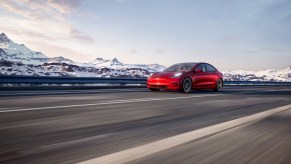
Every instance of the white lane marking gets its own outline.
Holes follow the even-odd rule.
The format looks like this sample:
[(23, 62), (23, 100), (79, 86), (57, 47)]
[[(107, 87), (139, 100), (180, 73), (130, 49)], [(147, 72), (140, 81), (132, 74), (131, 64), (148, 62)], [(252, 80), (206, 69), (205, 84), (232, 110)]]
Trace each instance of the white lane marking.
[(43, 91), (39, 91), (21, 92), (22, 91), (18, 92), (5, 93), (1, 93), (0, 96), (6, 96), (17, 95), (34, 94), (47, 94), (64, 93), (100, 93), (100, 92), (102, 93), (106, 91), (107, 92), (125, 91), (142, 91), (147, 89), (144, 88), (140, 89), (142, 88), (137, 89), (135, 88), (133, 89), (104, 89), (92, 90), (88, 91), (85, 90), (81, 91), (83, 90), (69, 91), (51, 91), (47, 92)]
[(113, 136), (119, 134), (119, 133), (115, 132), (117, 133), (111, 133), (105, 134), (89, 137), (78, 139), (73, 140), (69, 141), (62, 142), (48, 145), (46, 145), (34, 148), (28, 149), (29, 150), (24, 150), (20, 152), (19, 153), (27, 155), (30, 155), (43, 152), (52, 150), (57, 149), (62, 147), (71, 146), (77, 144), (86, 142), (100, 139)]
[(19, 109), (19, 107), (10, 107), (8, 108), (0, 108), (0, 110), (1, 110), (5, 109), (3, 110), (7, 109), (5, 110), (10, 109)]
[(118, 100), (99, 102), (101, 103), (87, 104), (70, 105), (58, 106), (42, 107), (30, 108), (14, 109), (8, 110), (4, 110), (0, 111), (0, 113), (16, 112), (27, 111), (39, 110), (46, 109), (66, 108), (75, 107), (94, 106), (113, 104), (133, 103), (140, 102), (157, 101), (170, 100), (182, 99), (197, 98), (201, 97), (220, 96), (224, 96), (221, 94), (205, 94), (203, 95), (186, 96), (182, 97), (165, 97), (151, 98), (133, 99)]
[(291, 89), (276, 89), (272, 90), (264, 90), (267, 91), (271, 91), (269, 92), (276, 91), (291, 91)]
[(100, 164), (98, 163), (107, 164), (111, 164), (124, 163), (128, 162), (144, 157), (148, 156), (161, 151), (166, 150), (185, 143), (195, 140), (199, 139), (228, 130), (255, 121), (285, 110), (291, 109), (291, 104), (284, 106), (273, 109), (248, 116), (218, 124), (185, 133), (167, 138), (147, 144), (133, 148), (110, 154), (93, 159), (81, 162), (78, 164)]
[[(30, 123), (19, 124), (13, 125), (5, 125), (4, 127), (0, 127), (0, 130), (5, 130), (13, 128), (23, 128), (23, 127), (36, 125), (36, 123), (34, 122)], [(119, 104), (119, 105), (103, 106), (96, 107), (93, 109), (97, 109), (108, 108), (106, 109), (111, 108), (120, 107), (126, 105), (124, 104)], [(46, 122), (39, 122), (41, 123), (37, 123), (37, 125), (44, 125), (48, 123)]]

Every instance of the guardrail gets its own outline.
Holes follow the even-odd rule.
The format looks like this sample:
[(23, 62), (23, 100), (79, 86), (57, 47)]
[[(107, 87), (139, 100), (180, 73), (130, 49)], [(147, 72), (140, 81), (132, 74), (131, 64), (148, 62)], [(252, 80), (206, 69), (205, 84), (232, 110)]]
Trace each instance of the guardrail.
[(18, 76), (0, 75), (0, 83), (13, 84), (17, 83), (30, 84), (146, 84), (146, 78), (108, 78), (88, 77), (57, 77), (47, 76), (49, 77), (41, 76)]
[(224, 85), (242, 85), (247, 86), (245, 85), (250, 86), (291, 86), (291, 82), (279, 82), (263, 81), (224, 81)]
[[(109, 78), (87, 77), (55, 77), (47, 76), (49, 77), (41, 76), (18, 76), (4, 75), (0, 75), (0, 84), (122, 84), (120, 85), (129, 84), (143, 84), (143, 85), (147, 83), (146, 78)], [(259, 81), (224, 81), (224, 85), (252, 85), (269, 86), (286, 85), (291, 86), (291, 82), (279, 82)]]

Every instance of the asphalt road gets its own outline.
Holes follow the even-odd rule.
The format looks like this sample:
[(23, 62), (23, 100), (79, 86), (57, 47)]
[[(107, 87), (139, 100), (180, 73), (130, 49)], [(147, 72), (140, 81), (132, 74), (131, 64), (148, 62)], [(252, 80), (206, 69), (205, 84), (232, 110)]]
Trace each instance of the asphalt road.
[[(114, 89), (58, 90), (50, 90), (0, 91), (0, 163), (30, 164), (61, 163), (76, 163), (93, 159), (156, 142), (162, 141), (167, 138), (219, 124), (291, 104), (291, 87), (251, 87), (226, 87), (223, 92), (217, 93), (210, 91), (194, 91), (189, 94), (169, 91), (151, 92), (144, 88)], [(186, 142), (182, 144), (135, 159), (128, 159), (128, 163), (257, 163), (291, 163), (291, 108), (287, 107), (286, 110), (264, 118), (197, 139)]]

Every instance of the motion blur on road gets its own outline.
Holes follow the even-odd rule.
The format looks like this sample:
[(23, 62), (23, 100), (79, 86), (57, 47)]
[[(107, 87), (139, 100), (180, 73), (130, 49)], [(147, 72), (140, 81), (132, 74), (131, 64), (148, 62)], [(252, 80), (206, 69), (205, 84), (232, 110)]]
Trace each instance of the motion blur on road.
[[(280, 87), (228, 86), (222, 92), (216, 93), (209, 91), (193, 91), (187, 94), (171, 91), (151, 92), (144, 88), (64, 90), (28, 90), (0, 91), (0, 163), (20, 164), (71, 163), (205, 163), (291, 163), (291, 86)], [(276, 109), (281, 109), (272, 114), (258, 117), (256, 114)], [(253, 121), (240, 122), (245, 117), (252, 117)], [(233, 126), (231, 120), (240, 120), (238, 125)], [(209, 126), (213, 130), (208, 130)]]

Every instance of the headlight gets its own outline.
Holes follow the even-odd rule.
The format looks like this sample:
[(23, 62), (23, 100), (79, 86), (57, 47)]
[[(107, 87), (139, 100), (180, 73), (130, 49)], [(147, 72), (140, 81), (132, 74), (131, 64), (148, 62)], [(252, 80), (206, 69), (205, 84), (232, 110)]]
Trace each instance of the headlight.
[(152, 73), (147, 77), (150, 78), (156, 73)]
[(180, 73), (177, 73), (170, 77), (173, 78), (177, 78), (181, 76), (182, 75), (181, 71)]

